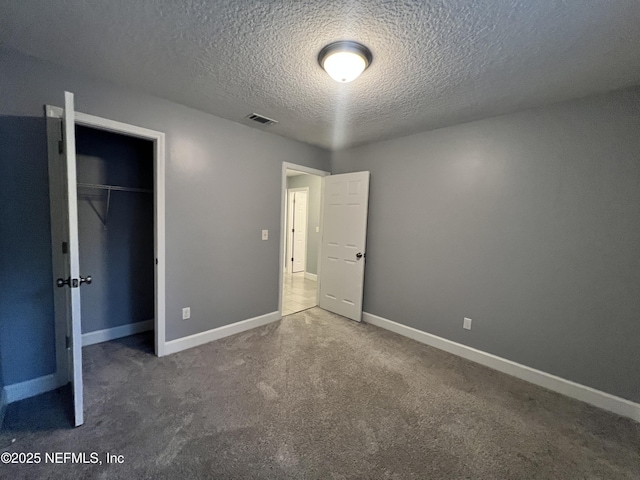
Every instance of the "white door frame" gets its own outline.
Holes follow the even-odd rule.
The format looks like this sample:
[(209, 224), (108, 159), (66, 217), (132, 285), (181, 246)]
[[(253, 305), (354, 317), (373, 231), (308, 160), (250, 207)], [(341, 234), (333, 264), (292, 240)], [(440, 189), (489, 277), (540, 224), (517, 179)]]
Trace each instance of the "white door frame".
[[(160, 357), (166, 355), (165, 326), (166, 319), (165, 282), (165, 141), (165, 133), (148, 129), (75, 111), (75, 124), (153, 141), (154, 148), (154, 244), (156, 262), (155, 275), (155, 295), (154, 338), (155, 354)], [(66, 355), (57, 354), (57, 371), (56, 376), (59, 382), (64, 381), (67, 377)], [(56, 352), (66, 352), (65, 340), (66, 332), (59, 333), (60, 325), (56, 324)], [(63, 109), (55, 106), (45, 105), (46, 117), (62, 119)], [(60, 245), (53, 245), (53, 248), (60, 248)]]
[[(287, 189), (287, 216), (289, 221), (287, 223), (287, 230), (285, 239), (287, 247), (286, 267), (288, 267), (290, 262), (289, 259), (293, 254), (293, 235), (290, 241), (286, 241), (289, 237), (292, 220), (295, 214), (292, 210), (292, 193), (299, 192), (305, 192), (307, 195), (307, 200), (305, 216), (306, 218), (306, 223), (305, 227), (308, 229), (309, 199), (309, 187), (296, 187)], [(306, 273), (306, 254), (308, 242), (308, 232), (305, 232), (305, 266), (304, 270)]]
[[(279, 276), (278, 280), (279, 290), (278, 309), (280, 317), (282, 317), (283, 274), (284, 267), (285, 245), (286, 222), (287, 188), (287, 169), (324, 177), (332, 174), (329, 172), (287, 162), (282, 162), (281, 185), (281, 212), (280, 247)], [(318, 265), (318, 282), (321, 282), (320, 270)], [(317, 288), (316, 302), (318, 302), (319, 288)], [(322, 205), (323, 187), (321, 190), (321, 200), (320, 204)], [(322, 222), (322, 210), (320, 216), (320, 222)], [(320, 227), (322, 232), (322, 223)], [(319, 255), (322, 253), (319, 250)]]

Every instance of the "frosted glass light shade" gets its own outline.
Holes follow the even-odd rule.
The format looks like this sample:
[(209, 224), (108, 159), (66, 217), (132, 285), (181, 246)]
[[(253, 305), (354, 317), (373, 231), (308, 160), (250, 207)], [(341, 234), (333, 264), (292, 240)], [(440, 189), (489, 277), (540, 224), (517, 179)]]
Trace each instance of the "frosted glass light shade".
[(347, 83), (353, 81), (363, 72), (366, 67), (365, 59), (361, 56), (352, 52), (337, 52), (327, 56), (323, 64), (323, 67), (328, 74), (335, 80), (342, 83)]
[(372, 58), (370, 51), (362, 45), (355, 42), (345, 41), (330, 44), (323, 48), (318, 56), (318, 60), (323, 69), (336, 81), (342, 83), (347, 83), (354, 80), (368, 67), (371, 62)]

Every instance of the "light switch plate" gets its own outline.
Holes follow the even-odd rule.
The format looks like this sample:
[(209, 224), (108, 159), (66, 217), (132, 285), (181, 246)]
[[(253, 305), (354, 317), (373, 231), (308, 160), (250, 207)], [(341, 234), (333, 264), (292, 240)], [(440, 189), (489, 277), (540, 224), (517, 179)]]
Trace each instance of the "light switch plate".
[(317, 225), (315, 228), (316, 233), (319, 233), (320, 229), (319, 225), (318, 227)]
[(262, 230), (262, 240), (268, 240), (268, 230)]

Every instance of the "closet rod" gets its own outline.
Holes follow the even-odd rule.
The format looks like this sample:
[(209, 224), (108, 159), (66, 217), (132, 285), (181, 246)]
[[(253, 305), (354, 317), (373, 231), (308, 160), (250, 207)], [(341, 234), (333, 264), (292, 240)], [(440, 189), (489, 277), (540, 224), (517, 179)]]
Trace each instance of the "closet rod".
[(83, 187), (100, 189), (112, 191), (121, 191), (134, 192), (149, 193), (153, 193), (153, 190), (149, 189), (145, 189), (128, 187), (124, 187), (112, 185), (95, 184), (85, 183), (80, 183), (80, 182), (76, 185), (79, 187)]
[(77, 185), (79, 187), (83, 187), (107, 190), (107, 200), (104, 218), (100, 218), (99, 213), (98, 215), (102, 223), (105, 230), (107, 229), (107, 225), (109, 214), (111, 195), (112, 191), (138, 192), (145, 193), (153, 193), (153, 190), (128, 187), (124, 187), (111, 185), (97, 184), (84, 183), (78, 182)]

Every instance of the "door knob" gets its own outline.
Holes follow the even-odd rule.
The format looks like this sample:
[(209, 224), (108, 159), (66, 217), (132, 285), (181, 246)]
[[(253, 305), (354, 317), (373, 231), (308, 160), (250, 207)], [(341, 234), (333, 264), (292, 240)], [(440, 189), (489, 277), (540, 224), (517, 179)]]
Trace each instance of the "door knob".
[(362, 252), (358, 252), (356, 255), (356, 258), (359, 259), (364, 257), (367, 255), (360, 253)]
[(60, 278), (57, 279), (56, 282), (57, 287), (63, 287), (66, 285), (70, 287), (75, 288), (84, 283), (88, 285), (92, 284), (92, 279), (91, 275), (86, 277), (80, 277), (80, 279), (74, 279), (70, 278), (70, 277), (66, 279)]

